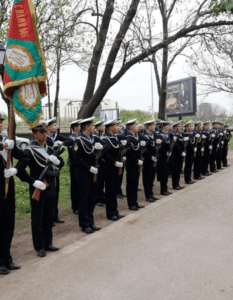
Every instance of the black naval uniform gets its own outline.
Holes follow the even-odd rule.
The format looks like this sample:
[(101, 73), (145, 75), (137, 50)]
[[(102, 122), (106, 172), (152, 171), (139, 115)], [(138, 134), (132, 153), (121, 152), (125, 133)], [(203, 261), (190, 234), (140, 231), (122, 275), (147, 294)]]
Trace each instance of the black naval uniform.
[(191, 178), (193, 159), (194, 161), (194, 147), (195, 139), (193, 131), (190, 132), (186, 130), (184, 130), (183, 135), (183, 137), (189, 137), (189, 142), (186, 148), (186, 155), (184, 173), (184, 178), (186, 183), (192, 182)]
[(217, 171), (216, 169), (216, 165), (217, 153), (219, 146), (219, 130), (213, 127), (210, 132), (210, 133), (215, 135), (215, 138), (213, 142), (213, 147), (212, 152), (210, 156), (210, 170), (211, 172), (215, 172)]
[(155, 178), (156, 170), (156, 163), (152, 160), (152, 156), (155, 156), (155, 142), (154, 138), (155, 138), (154, 134), (151, 135), (147, 132), (145, 132), (143, 136), (144, 137), (147, 144), (147, 149), (144, 155), (143, 170), (143, 183), (146, 200), (152, 200), (154, 195), (153, 194), (153, 183)]
[[(57, 133), (55, 133), (51, 136), (52, 135), (47, 135), (46, 143), (50, 148), (50, 149), (54, 151), (54, 145), (55, 141), (63, 141), (65, 146), (69, 146), (69, 144), (67, 144), (67, 138)], [(59, 175), (56, 179), (55, 187), (56, 189), (56, 204), (55, 208), (54, 221), (58, 220), (59, 218), (58, 201), (59, 199), (60, 183)]]
[[(29, 183), (29, 188), (31, 204), (31, 220), (33, 243), (35, 250), (38, 251), (52, 245), (52, 241), (53, 237), (52, 232), (56, 199), (55, 178), (59, 177), (59, 168), (52, 163), (45, 176), (45, 179), (48, 184), (45, 190), (41, 191), (39, 202), (31, 198), (35, 190), (33, 183), (38, 180), (41, 174), (49, 160), (49, 156), (53, 154), (53, 151), (45, 144), (44, 148), (39, 145), (36, 141), (32, 141), (28, 147), (24, 152), (22, 156), (16, 166), (18, 170), (18, 177), (23, 181)], [(28, 165), (30, 169), (30, 176), (25, 170)], [(63, 163), (62, 159), (58, 157), (61, 165)]]
[[(7, 152), (6, 150), (3, 150), (3, 144), (8, 137), (3, 133), (0, 137), (0, 268), (4, 266), (6, 267), (12, 262), (12, 258), (10, 252), (11, 245), (14, 233), (15, 223), (15, 185), (14, 180), (12, 175), (9, 180), (9, 188), (6, 200), (5, 197), (5, 183), (4, 170), (6, 166)], [(15, 146), (12, 150), (12, 156), (17, 159), (19, 159), (23, 152)]]
[(223, 129), (219, 129), (219, 145), (217, 153), (216, 161), (217, 167), (217, 169), (222, 169), (222, 159), (223, 153), (224, 137), (224, 131)]
[(177, 141), (174, 146), (172, 152), (171, 159), (172, 157), (172, 184), (174, 189), (176, 189), (180, 187), (180, 175), (182, 167), (183, 159), (182, 154), (184, 151), (183, 137), (182, 134), (177, 132), (175, 135), (177, 137)]
[(80, 133), (78, 137), (75, 141), (73, 145), (73, 157), (74, 161), (77, 184), (79, 195), (79, 226), (83, 229), (88, 228), (94, 225), (94, 219), (93, 214), (95, 206), (97, 194), (97, 181), (93, 182), (94, 174), (90, 172), (91, 166), (94, 166), (95, 162), (95, 159), (93, 154), (94, 150), (95, 139), (92, 137), (88, 138), (84, 133)]
[(230, 130), (226, 130), (226, 132), (224, 136), (223, 152), (222, 157), (222, 163), (224, 167), (227, 167), (228, 165), (227, 157), (228, 153), (228, 147), (230, 140), (232, 136), (231, 132)]
[(127, 160), (126, 160), (127, 182), (126, 186), (127, 200), (129, 208), (136, 207), (136, 209), (139, 205), (137, 201), (137, 192), (139, 180), (139, 174), (140, 176), (139, 169), (138, 161), (140, 158), (140, 139), (138, 134), (132, 135), (131, 133), (127, 132), (126, 138), (129, 142), (131, 144), (131, 148), (127, 151), (126, 156)]
[(195, 135), (198, 134), (201, 136), (199, 138), (195, 137), (196, 142), (197, 140), (196, 147), (197, 147), (196, 156), (194, 158), (194, 179), (201, 179), (202, 169), (202, 152), (204, 151), (201, 151), (203, 147), (202, 140), (202, 133), (199, 132), (195, 130), (194, 129)]
[(204, 145), (204, 153), (202, 167), (202, 175), (210, 175), (209, 171), (210, 157), (210, 148), (209, 148), (211, 145), (211, 136), (210, 131), (203, 130), (202, 133), (202, 134), (206, 136), (205, 142)]
[(104, 137), (103, 138), (104, 143), (105, 141), (106, 147), (106, 151), (105, 151), (103, 156), (104, 164), (104, 171), (105, 189), (106, 211), (106, 215), (108, 219), (110, 219), (115, 216), (117, 217), (119, 216), (117, 200), (117, 192), (118, 176), (118, 172), (119, 168), (114, 165), (118, 158), (119, 150), (119, 145), (120, 143), (117, 136), (109, 134), (110, 133), (106, 132)]
[(69, 158), (70, 179), (71, 183), (70, 187), (71, 201), (71, 205), (72, 209), (74, 212), (78, 211), (79, 199), (79, 195), (77, 186), (76, 181), (75, 167), (74, 160), (72, 155), (72, 151), (74, 140), (79, 136), (73, 133), (68, 136), (67, 142)]
[(160, 138), (162, 141), (161, 147), (159, 151), (159, 154), (157, 168), (157, 178), (159, 182), (160, 180), (160, 190), (161, 194), (168, 192), (167, 185), (169, 173), (169, 170), (168, 157), (167, 153), (169, 153), (170, 147), (170, 139), (171, 141), (170, 133), (161, 131), (160, 134)]

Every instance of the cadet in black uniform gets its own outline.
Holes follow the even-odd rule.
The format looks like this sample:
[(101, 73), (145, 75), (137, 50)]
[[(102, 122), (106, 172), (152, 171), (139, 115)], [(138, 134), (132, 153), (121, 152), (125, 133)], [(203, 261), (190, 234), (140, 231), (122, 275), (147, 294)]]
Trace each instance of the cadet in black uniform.
[(225, 125), (224, 128), (225, 131), (224, 136), (223, 152), (222, 159), (222, 163), (224, 167), (228, 167), (229, 166), (228, 163), (227, 159), (229, 143), (232, 136), (231, 132), (229, 128), (229, 125)]
[(171, 122), (167, 121), (161, 121), (160, 124), (162, 129), (160, 133), (160, 138), (162, 141), (161, 147), (159, 151), (158, 163), (157, 170), (157, 177), (159, 182), (160, 180), (160, 189), (161, 195), (165, 195), (166, 196), (172, 194), (169, 190), (168, 192), (167, 186), (169, 171), (168, 166), (169, 168), (168, 162), (170, 155), (171, 157), (170, 145), (172, 137), (170, 135), (168, 131), (170, 130)]
[(125, 125), (128, 127), (125, 131), (126, 135), (125, 136), (131, 145), (131, 148), (127, 151), (126, 156), (126, 161), (127, 181), (126, 185), (127, 199), (128, 205), (130, 210), (136, 211), (139, 209), (145, 207), (143, 206), (138, 204), (137, 199), (138, 186), (139, 178), (139, 166), (143, 166), (143, 161), (139, 159), (140, 157), (140, 140), (139, 135), (135, 132), (137, 132), (137, 119), (135, 119), (128, 121)]
[(145, 138), (147, 145), (147, 149), (144, 155), (143, 170), (143, 181), (144, 191), (146, 199), (146, 201), (151, 202), (158, 200), (158, 198), (154, 197), (153, 192), (153, 183), (155, 178), (157, 158), (155, 156), (155, 137), (154, 133), (155, 127), (155, 120), (151, 120), (144, 123), (145, 128), (145, 132), (143, 136)]
[[(32, 134), (35, 140), (31, 142), (27, 149), (23, 153), (23, 154), (16, 166), (18, 170), (18, 176), (21, 180), (29, 183), (29, 187), (31, 204), (31, 219), (33, 243), (34, 247), (37, 252), (38, 256), (43, 257), (46, 255), (46, 251), (57, 251), (60, 249), (52, 245), (53, 236), (52, 231), (56, 199), (55, 178), (59, 176), (59, 165), (63, 163), (62, 159), (54, 155), (50, 148), (45, 144), (47, 131), (46, 124), (40, 121), (36, 127), (32, 128)], [(44, 169), (49, 162), (51, 164), (48, 169), (44, 178), (45, 182), (40, 181), (39, 178)], [(36, 188), (37, 189), (41, 190), (39, 201), (33, 199), (33, 194)], [(30, 175), (25, 171), (28, 165), (30, 169)]]
[(218, 121), (214, 121), (213, 123), (212, 121), (212, 126), (213, 126), (210, 132), (212, 137), (214, 138), (212, 146), (213, 146), (212, 153), (210, 155), (210, 172), (216, 173), (217, 171), (218, 173), (216, 163), (217, 157), (217, 153), (219, 146), (219, 141), (220, 135), (219, 137), (219, 132), (218, 127), (219, 129), (219, 123)]
[[(46, 142), (50, 149), (54, 151), (59, 146), (60, 146), (63, 142), (65, 146), (69, 146), (67, 143), (67, 138), (57, 133), (58, 127), (56, 121), (56, 117), (53, 118), (48, 120), (47, 121), (47, 137)], [(59, 198), (60, 184), (59, 176), (58, 178), (57, 176), (55, 185), (56, 189), (56, 197), (57, 195), (56, 202), (54, 218), (54, 222), (59, 223), (64, 223), (64, 220), (60, 218), (59, 217), (58, 202)]]
[(195, 144), (195, 134), (193, 131), (193, 123), (192, 121), (188, 121), (185, 125), (185, 129), (183, 133), (183, 137), (185, 137), (189, 139), (188, 144), (186, 148), (186, 156), (184, 172), (184, 178), (186, 183), (189, 184), (193, 184), (196, 182), (191, 179), (192, 167), (194, 156), (194, 152), (198, 150), (196, 149)]
[(195, 147), (197, 148), (196, 155), (194, 158), (194, 179), (199, 180), (203, 179), (205, 178), (201, 176), (202, 174), (202, 158), (204, 154), (204, 143), (206, 138), (205, 135), (202, 135), (202, 122), (198, 121), (196, 121), (195, 124), (195, 130), (194, 128), (195, 136)]
[[(13, 177), (17, 172), (16, 168), (12, 168), (7, 170), (5, 169), (7, 158), (7, 149), (13, 149), (12, 154), (17, 160), (22, 155), (22, 151), (17, 148), (14, 144), (14, 141), (7, 138), (7, 135), (2, 133), (3, 129), (3, 117), (0, 113), (0, 274), (5, 275), (9, 273), (9, 270), (16, 270), (20, 268), (20, 266), (14, 263), (10, 252), (11, 244), (13, 237), (14, 233), (15, 221), (15, 186)], [(5, 178), (9, 178), (9, 187), (8, 191), (7, 198), (5, 198)]]
[(78, 136), (80, 132), (81, 129), (80, 122), (83, 119), (79, 119), (70, 123), (70, 125), (72, 132), (69, 136), (67, 140), (69, 157), (69, 167), (70, 171), (71, 187), (70, 185), (71, 191), (70, 189), (72, 207), (73, 213), (78, 215), (78, 200), (79, 198), (77, 186), (76, 182), (75, 167), (74, 161), (72, 156), (72, 152), (73, 144), (75, 140)]
[(183, 187), (180, 186), (180, 175), (183, 161), (182, 158), (185, 158), (186, 154), (184, 151), (184, 147), (183, 138), (181, 131), (182, 131), (182, 126), (181, 121), (180, 121), (173, 123), (174, 132), (176, 133), (174, 133), (177, 138), (177, 142), (175, 144), (173, 148), (172, 155), (172, 181), (173, 189), (178, 190), (182, 189)]
[(82, 229), (82, 231), (89, 234), (95, 231), (100, 230), (100, 228), (95, 226), (93, 214), (95, 206), (97, 194), (97, 177), (98, 169), (95, 165), (95, 159), (94, 152), (95, 150), (100, 151), (104, 147), (99, 143), (95, 143), (95, 140), (92, 134), (94, 130), (94, 126), (93, 121), (94, 117), (90, 117), (92, 118), (85, 119), (80, 122), (81, 126), (81, 132), (73, 145), (73, 156), (77, 181), (77, 185), (79, 193), (79, 225)]
[(121, 142), (116, 135), (117, 129), (117, 120), (111, 120), (105, 123), (106, 130), (105, 135), (103, 139), (106, 145), (106, 150), (103, 155), (104, 165), (105, 190), (106, 208), (106, 215), (108, 220), (116, 221), (125, 216), (124, 215), (120, 215), (117, 208), (118, 207), (116, 194), (117, 192), (118, 175), (119, 169), (123, 167), (123, 162), (118, 161), (119, 157), (119, 153), (120, 147)]
[(202, 167), (202, 175), (207, 176), (211, 175), (213, 174), (209, 172), (210, 156), (210, 151), (212, 151), (213, 146), (211, 145), (212, 141), (210, 130), (211, 121), (207, 121), (202, 125), (204, 126), (203, 128), (202, 135), (205, 135), (204, 152), (203, 162)]
[[(98, 175), (97, 174), (98, 183), (98, 189), (97, 196), (96, 205), (99, 206), (103, 207), (105, 203), (105, 195), (104, 188), (105, 184), (104, 179), (104, 163), (101, 157), (99, 160)], [(96, 142), (100, 142), (102, 138), (105, 131), (105, 126), (103, 121), (99, 121), (95, 123), (95, 130), (93, 134), (94, 137)]]
[(224, 128), (224, 122), (219, 121), (219, 129), (218, 127), (219, 133), (219, 145), (217, 153), (216, 162), (218, 171), (219, 170), (223, 169), (222, 168), (222, 159), (223, 153), (224, 137), (224, 131), (223, 126)]

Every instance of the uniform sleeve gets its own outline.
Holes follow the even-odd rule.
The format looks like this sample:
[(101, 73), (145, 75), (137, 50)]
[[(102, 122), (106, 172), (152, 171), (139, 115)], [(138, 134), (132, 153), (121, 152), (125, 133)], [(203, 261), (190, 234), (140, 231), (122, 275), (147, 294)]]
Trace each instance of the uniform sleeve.
[(107, 139), (103, 139), (103, 140), (105, 147), (105, 151), (103, 151), (102, 160), (103, 158), (105, 162), (109, 163), (114, 165), (115, 163), (115, 161), (112, 156), (110, 152), (111, 148), (110, 144)]
[[(75, 166), (77, 166), (87, 171), (90, 171), (91, 167), (89, 164), (87, 164), (82, 155), (83, 150), (82, 147), (81, 143), (78, 139), (73, 145), (72, 150), (72, 154)], [(78, 149), (75, 148), (78, 147)]]
[(29, 164), (30, 164), (32, 157), (30, 150), (28, 150), (26, 149), (23, 153), (19, 159), (19, 160), (16, 166), (15, 167), (18, 171), (17, 175), (21, 181), (26, 182), (27, 182), (32, 185), (35, 181), (35, 179), (30, 176), (27, 172), (26, 169)]

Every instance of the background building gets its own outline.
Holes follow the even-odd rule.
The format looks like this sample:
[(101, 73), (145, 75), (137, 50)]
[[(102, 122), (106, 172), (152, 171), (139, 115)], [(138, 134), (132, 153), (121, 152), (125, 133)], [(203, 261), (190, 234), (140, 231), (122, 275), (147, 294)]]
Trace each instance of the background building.
[[(69, 98), (65, 99), (61, 99), (59, 100), (60, 120), (64, 121), (77, 118), (79, 110), (80, 110), (82, 104), (82, 100), (81, 100)], [(103, 99), (103, 100), (94, 113), (94, 116), (97, 117), (100, 115), (100, 110), (110, 109), (114, 109), (118, 108), (118, 102), (107, 99)], [(49, 119), (49, 108), (51, 113), (51, 117), (53, 117), (54, 113), (53, 103), (50, 104), (50, 108), (48, 103), (42, 107), (43, 116), (42, 118), (46, 120)]]

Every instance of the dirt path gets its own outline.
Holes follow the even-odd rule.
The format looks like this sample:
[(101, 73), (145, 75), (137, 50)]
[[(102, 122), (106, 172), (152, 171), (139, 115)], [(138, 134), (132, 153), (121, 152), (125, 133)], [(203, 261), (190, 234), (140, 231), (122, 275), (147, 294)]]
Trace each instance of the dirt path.
[[(65, 224), (56, 224), (53, 230), (54, 238), (54, 245), (63, 248), (81, 239), (87, 235), (81, 231), (78, 225), (78, 216), (77, 216), (71, 212), (65, 213), (61, 211), (59, 216), (65, 220)], [(11, 251), (15, 262), (23, 266), (24, 263), (28, 261), (41, 260), (37, 256), (32, 244), (31, 228), (29, 223), (25, 228), (17, 229), (16, 228)], [(103, 228), (107, 226), (113, 222), (108, 220), (107, 221), (105, 211), (105, 207), (100, 207), (96, 206), (94, 214), (95, 220), (95, 224), (100, 227)], [(119, 213), (127, 215), (135, 212), (128, 210), (126, 197), (118, 200)], [(146, 206), (151, 204), (145, 201), (144, 191), (138, 192), (138, 197), (139, 203)], [(154, 188), (154, 193), (156, 197), (161, 198), (163, 197), (159, 194), (159, 184), (156, 180)], [(229, 164), (233, 164), (233, 150), (229, 150), (228, 160)], [(177, 194), (177, 191), (172, 190), (171, 179), (169, 179), (168, 186), (170, 191)], [(182, 174), (181, 177), (181, 186), (188, 186), (184, 182)], [(140, 177), (140, 188), (143, 189), (141, 179)], [(123, 191), (125, 191), (125, 182), (123, 182)], [(205, 180), (202, 180), (203, 184), (205, 183)]]

